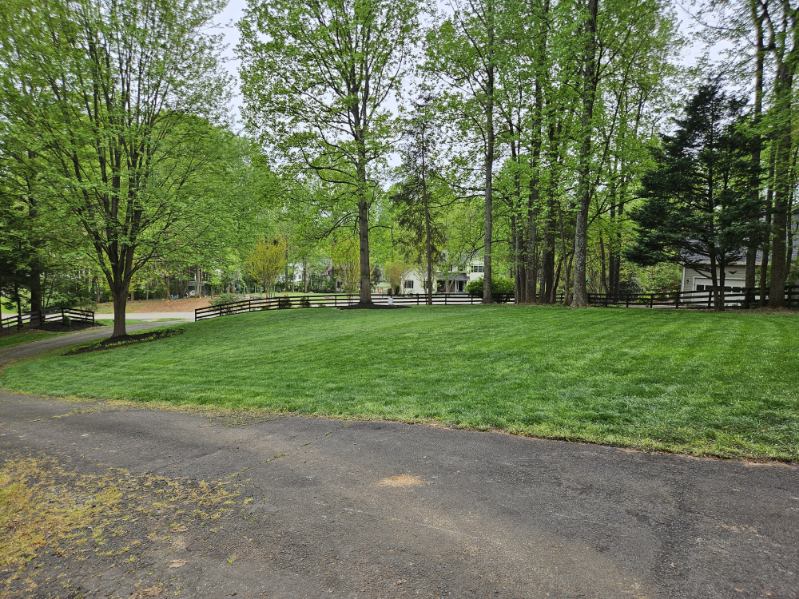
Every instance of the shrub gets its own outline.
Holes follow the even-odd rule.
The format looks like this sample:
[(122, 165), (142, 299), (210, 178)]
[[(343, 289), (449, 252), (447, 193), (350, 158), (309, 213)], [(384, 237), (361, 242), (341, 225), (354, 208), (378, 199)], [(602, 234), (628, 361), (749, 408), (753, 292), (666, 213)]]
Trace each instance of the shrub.
[[(500, 301), (507, 301), (508, 297), (514, 294), (514, 284), (510, 279), (503, 277), (498, 277), (493, 279), (492, 286), (492, 293), (495, 298)], [(469, 282), (466, 287), (466, 292), (475, 297), (482, 296), (483, 290), (483, 278)]]
[(278, 304), (277, 308), (280, 309), (286, 309), (291, 308), (291, 300), (289, 297), (281, 296), (279, 297), (278, 298)]
[(224, 293), (210, 299), (210, 306), (218, 306), (230, 303), (246, 300), (246, 297), (238, 294), (228, 293)]

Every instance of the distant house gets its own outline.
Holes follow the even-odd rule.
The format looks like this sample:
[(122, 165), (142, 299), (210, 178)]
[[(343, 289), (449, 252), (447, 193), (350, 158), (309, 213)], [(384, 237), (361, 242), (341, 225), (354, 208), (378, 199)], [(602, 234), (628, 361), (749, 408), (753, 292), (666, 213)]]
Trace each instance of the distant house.
[[(683, 267), (681, 286), (681, 291), (685, 292), (692, 291), (705, 291), (713, 288), (711, 267), (709, 261), (697, 261), (693, 267)], [(742, 257), (725, 266), (725, 292), (742, 292), (746, 289), (745, 275), (746, 259)], [(799, 233), (794, 238), (791, 261), (796, 261), (799, 256)], [(758, 250), (755, 263), (758, 273), (762, 264), (762, 252)], [(717, 266), (717, 275), (722, 274)]]
[[(435, 283), (433, 291), (439, 293), (458, 293), (465, 292), (467, 284), (472, 281), (482, 279), (484, 267), (482, 260), (475, 259), (455, 271), (434, 271), (434, 279)], [(425, 294), (425, 281), (426, 275), (423, 268), (414, 268), (406, 273), (401, 279), (401, 294)]]
[[(711, 266), (708, 262), (707, 264), (698, 264), (693, 267), (683, 267), (681, 286), (681, 291), (685, 292), (692, 291), (702, 291), (709, 290), (713, 287)], [(737, 260), (734, 264), (730, 264), (725, 267), (725, 290), (731, 292), (742, 292), (745, 288), (745, 260)], [(721, 270), (717, 268), (717, 276), (720, 276)], [(760, 263), (758, 260), (758, 267)]]

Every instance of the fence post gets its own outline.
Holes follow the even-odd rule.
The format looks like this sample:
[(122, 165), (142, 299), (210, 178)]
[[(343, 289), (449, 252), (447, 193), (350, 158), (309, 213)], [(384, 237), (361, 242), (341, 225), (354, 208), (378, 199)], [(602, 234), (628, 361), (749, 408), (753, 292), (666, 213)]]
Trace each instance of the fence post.
[(445, 292), (444, 297), (444, 305), (447, 305), (447, 295)]
[(630, 300), (630, 295), (628, 291), (625, 295), (625, 307), (628, 308), (629, 308)]
[(679, 309), (680, 305), (680, 292), (678, 291), (675, 296), (675, 309)]
[(649, 307), (652, 308), (653, 308), (654, 302), (654, 293), (650, 294), (650, 303)]
[(786, 290), (787, 291), (786, 298), (786, 307), (791, 308), (792, 304), (793, 286), (788, 286)]
[(712, 287), (711, 289), (708, 293), (708, 303), (707, 307), (710, 308), (712, 307), (713, 293)]
[(418, 293), (414, 295), (416, 295), (416, 304), (419, 305), (420, 303), (420, 297)]

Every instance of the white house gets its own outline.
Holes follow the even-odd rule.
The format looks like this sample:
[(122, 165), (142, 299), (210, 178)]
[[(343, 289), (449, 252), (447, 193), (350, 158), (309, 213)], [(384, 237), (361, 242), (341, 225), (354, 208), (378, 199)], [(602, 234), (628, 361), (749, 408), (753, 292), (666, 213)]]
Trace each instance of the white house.
[[(446, 272), (438, 271), (434, 272), (435, 287), (433, 292), (444, 293), (456, 293), (465, 292), (467, 283), (483, 278), (484, 266), (482, 260), (475, 259), (470, 261), (467, 265), (455, 271)], [(405, 273), (401, 281), (401, 294), (420, 294), (425, 293), (424, 283), (426, 276), (423, 268), (415, 268)]]
[[(705, 291), (712, 288), (711, 268), (708, 260), (694, 267), (683, 267), (681, 286), (681, 291), (685, 292), (692, 291)], [(725, 292), (744, 292), (746, 288), (745, 277), (746, 263), (745, 256), (725, 267)], [(796, 261), (799, 256), (799, 235), (795, 235), (790, 261)], [(758, 250), (755, 262), (757, 272), (759, 272), (762, 264), (762, 252)], [(720, 269), (716, 273), (720, 276)]]
[[(713, 285), (710, 264), (703, 264), (693, 268), (683, 267), (681, 286), (681, 291), (685, 292), (692, 291), (702, 291), (709, 290)], [(725, 267), (725, 290), (733, 292), (742, 292), (745, 288), (745, 261), (739, 261)], [(720, 275), (720, 270), (717, 270), (717, 274)]]

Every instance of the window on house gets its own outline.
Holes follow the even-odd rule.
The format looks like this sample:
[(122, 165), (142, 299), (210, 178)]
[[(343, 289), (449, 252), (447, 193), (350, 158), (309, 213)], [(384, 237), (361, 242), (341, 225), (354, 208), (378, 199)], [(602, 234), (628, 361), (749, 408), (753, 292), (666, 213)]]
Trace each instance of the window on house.
[(476, 265), (472, 265), (472, 273), (483, 273), (484, 271), (484, 266), (481, 264), (474, 264)]
[(403, 284), (404, 289), (413, 289), (414, 287), (414, 281), (412, 280), (405, 280)]

